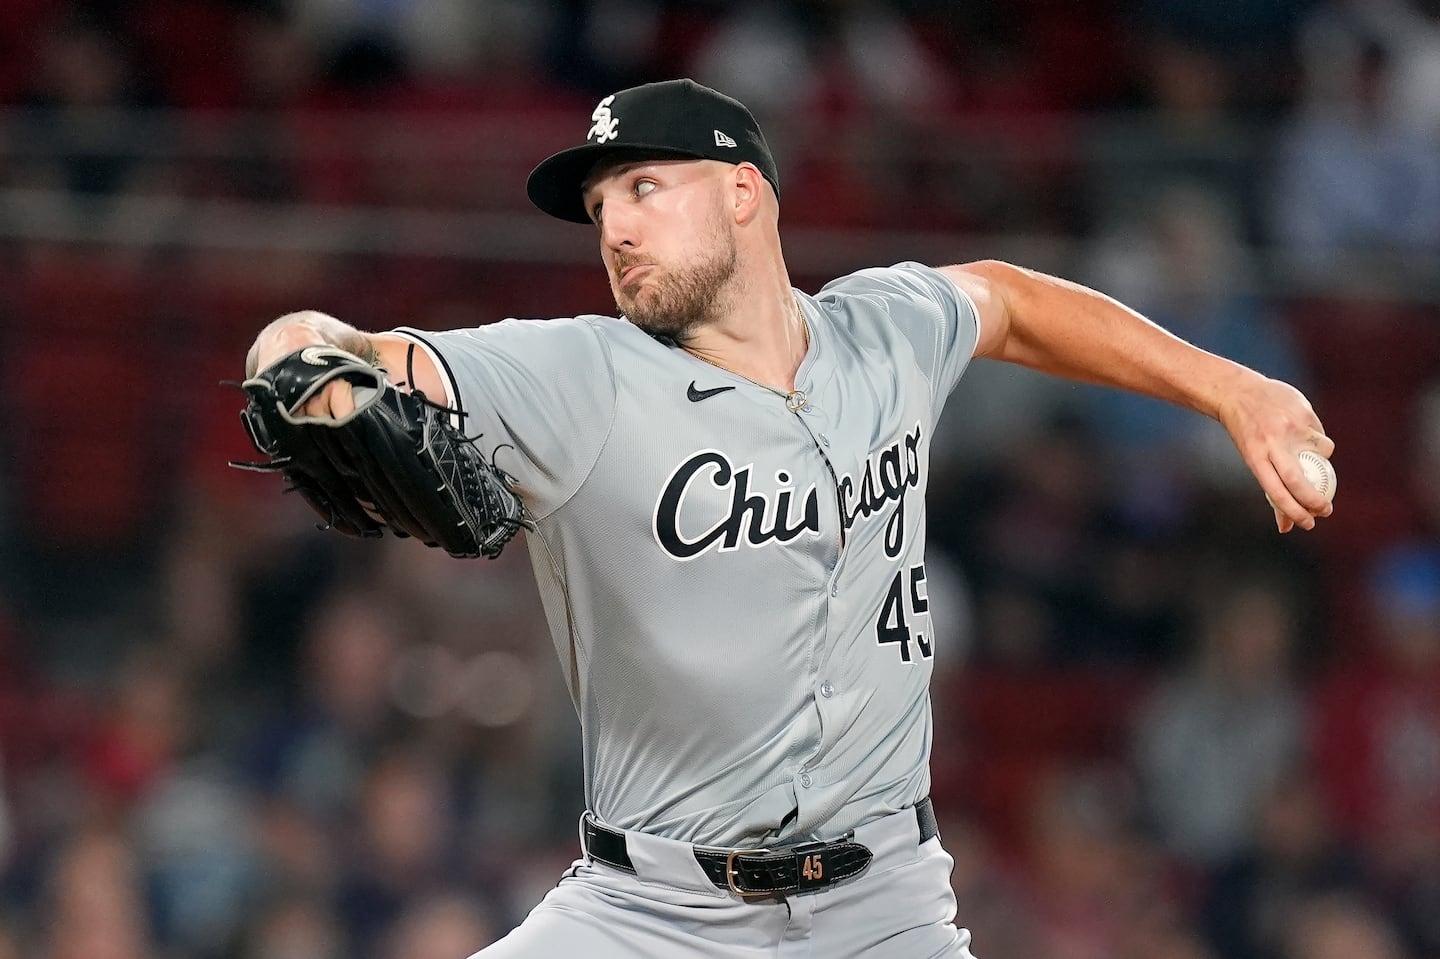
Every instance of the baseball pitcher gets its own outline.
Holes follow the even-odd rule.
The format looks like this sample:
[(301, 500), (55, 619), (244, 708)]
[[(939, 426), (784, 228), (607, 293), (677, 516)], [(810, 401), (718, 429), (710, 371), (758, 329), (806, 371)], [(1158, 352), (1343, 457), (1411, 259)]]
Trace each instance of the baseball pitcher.
[(774, 160), (751, 113), (737, 101), (686, 79), (638, 86), (606, 97), (575, 126), (586, 142), (543, 160), (529, 177), (528, 196), (544, 212), (593, 230), (620, 315), (513, 321), (447, 332), (362, 333), (322, 313), (283, 316), (261, 332), (248, 358), (246, 421), (265, 459), (252, 467), (282, 471), (332, 526), (361, 536), (397, 532), (464, 556), (493, 555), (523, 528), (556, 651), (582, 725), (587, 813), (580, 825), (582, 855), (520, 927), (477, 956), (614, 959), (971, 957), (971, 932), (956, 925), (948, 856), (928, 797), (931, 714), (928, 688), (937, 647), (926, 594), (925, 511), (931, 441), (944, 401), (975, 356), (1164, 398), (1220, 420), (1275, 507), (1278, 529), (1311, 528), (1331, 507), (1304, 479), (1296, 455), (1334, 450), (1309, 404), (1297, 390), (1182, 342), (1111, 299), (1062, 280), (994, 261), (936, 268), (910, 262), (844, 275), (811, 296), (791, 287), (777, 231), (782, 191)]

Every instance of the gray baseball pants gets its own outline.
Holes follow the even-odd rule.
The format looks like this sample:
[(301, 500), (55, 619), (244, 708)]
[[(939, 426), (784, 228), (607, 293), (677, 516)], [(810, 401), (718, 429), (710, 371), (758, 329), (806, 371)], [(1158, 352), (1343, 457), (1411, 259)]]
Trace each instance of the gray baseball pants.
[(949, 882), (953, 861), (936, 837), (921, 845), (915, 814), (908, 810), (857, 828), (855, 839), (873, 851), (875, 857), (863, 875), (830, 887), (777, 899), (744, 900), (711, 884), (696, 861), (690, 844), (631, 832), (627, 834), (627, 850), (638, 871), (635, 875), (581, 858), (517, 929), (470, 959), (542, 959), (583, 956), (587, 959), (944, 959), (972, 959), (969, 932), (953, 925), (957, 905)]

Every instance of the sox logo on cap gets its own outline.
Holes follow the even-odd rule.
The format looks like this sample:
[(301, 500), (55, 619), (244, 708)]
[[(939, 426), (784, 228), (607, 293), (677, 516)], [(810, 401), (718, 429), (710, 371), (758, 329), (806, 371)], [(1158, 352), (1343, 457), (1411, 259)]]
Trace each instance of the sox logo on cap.
[(602, 99), (590, 116), (594, 122), (587, 134), (587, 139), (593, 139), (595, 143), (602, 144), (618, 136), (619, 119), (612, 116), (610, 107), (615, 98), (613, 94)]

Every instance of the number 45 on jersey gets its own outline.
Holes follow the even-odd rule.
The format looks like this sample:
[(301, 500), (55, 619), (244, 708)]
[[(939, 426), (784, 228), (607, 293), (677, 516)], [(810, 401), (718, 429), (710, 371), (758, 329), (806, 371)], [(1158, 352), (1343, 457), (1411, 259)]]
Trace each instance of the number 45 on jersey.
[[(876, 624), (877, 642), (882, 645), (898, 644), (901, 660), (908, 663), (913, 661), (911, 647), (912, 640), (923, 660), (933, 656), (932, 644), (920, 627), (930, 631), (930, 619), (928, 613), (928, 597), (925, 592), (925, 572), (923, 563), (897, 571), (890, 585)], [(916, 626), (912, 631), (911, 622)]]

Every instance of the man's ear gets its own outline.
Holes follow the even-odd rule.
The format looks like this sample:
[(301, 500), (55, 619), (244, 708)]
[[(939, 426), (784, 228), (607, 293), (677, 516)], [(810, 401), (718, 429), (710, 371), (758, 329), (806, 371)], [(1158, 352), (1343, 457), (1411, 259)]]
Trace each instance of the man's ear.
[(762, 208), (766, 187), (766, 181), (756, 166), (750, 163), (746, 162), (735, 165), (732, 170), (730, 184), (734, 202), (734, 214), (737, 223), (744, 224), (753, 219)]

